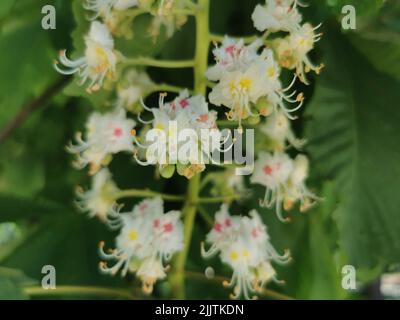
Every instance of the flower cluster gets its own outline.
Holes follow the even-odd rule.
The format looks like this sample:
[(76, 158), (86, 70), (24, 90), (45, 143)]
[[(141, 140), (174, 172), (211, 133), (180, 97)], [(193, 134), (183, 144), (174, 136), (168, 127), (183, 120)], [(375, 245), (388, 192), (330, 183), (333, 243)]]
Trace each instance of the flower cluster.
[(97, 173), (93, 176), (91, 189), (87, 191), (83, 191), (83, 189), (79, 187), (77, 191), (78, 201), (77, 199), (76, 203), (79, 209), (84, 212), (89, 212), (89, 217), (97, 217), (103, 222), (107, 221), (107, 217), (109, 213), (112, 209), (115, 202), (114, 194), (119, 190), (113, 180), (110, 172), (107, 168), (103, 168)]
[[(127, 58), (114, 47), (114, 37), (131, 36), (133, 19), (140, 14), (151, 14), (152, 22), (149, 33), (157, 37), (163, 27), (169, 37), (191, 14), (207, 23), (206, 15), (197, 14), (202, 8), (190, 0), (86, 0), (85, 8), (91, 12), (89, 32), (84, 36), (85, 50), (82, 56), (74, 60), (68, 58), (63, 50), (55, 67), (63, 75), (77, 74), (89, 93), (94, 93), (104, 88), (113, 90), (112, 101), (106, 102), (113, 107), (104, 112), (93, 112), (87, 120), (85, 134), (77, 133), (76, 142), (67, 146), (67, 150), (76, 156), (75, 165), (80, 170), (88, 165), (93, 184), (89, 190), (78, 189), (78, 207), (121, 232), (116, 239), (116, 250), (104, 252), (104, 243), (100, 243), (101, 269), (104, 273), (125, 275), (130, 271), (142, 280), (144, 292), (151, 293), (155, 282), (165, 278), (168, 267), (165, 262), (184, 247), (183, 228), (179, 211), (164, 212), (162, 199), (185, 201), (184, 210), (190, 211), (202, 203), (224, 203), (216, 214), (214, 226), (205, 239), (211, 245), (207, 251), (202, 244), (202, 255), (206, 258), (217, 255), (233, 270), (231, 281), (225, 285), (233, 287), (233, 298), (244, 297), (248, 299), (268, 282), (277, 279), (272, 263), (287, 263), (290, 259), (288, 251), (280, 256), (272, 245), (266, 227), (257, 211), (253, 210), (246, 216), (230, 216), (228, 203), (245, 197), (250, 191), (244, 178), (231, 168), (209, 173), (203, 180), (191, 178), (206, 170), (206, 163), (214, 163), (210, 156), (223, 154), (239, 144), (240, 152), (246, 146), (239, 143), (236, 134), (243, 135), (243, 126), (250, 125), (255, 127), (260, 143), (251, 154), (257, 157), (250, 183), (266, 187), (265, 196), (260, 201), (260, 207), (274, 208), (280, 221), (288, 221), (282, 211), (291, 209), (299, 204), (301, 211), (308, 210), (319, 198), (306, 187), (309, 163), (306, 156), (300, 154), (293, 158), (286, 151), (291, 147), (300, 151), (306, 140), (298, 139), (291, 127), (291, 121), (304, 102), (304, 95), (294, 90), (297, 79), (307, 84), (306, 74), (312, 70), (318, 73), (322, 66), (315, 66), (308, 57), (321, 35), (308, 23), (304, 23), (298, 7), (303, 5), (297, 0), (268, 0), (255, 8), (252, 17), (256, 29), (265, 34), (261, 37), (253, 37), (249, 40), (209, 34), (204, 41), (216, 38), (219, 42), (212, 51), (216, 63), (206, 70), (205, 65), (209, 52), (197, 50), (194, 61), (157, 61), (151, 57)], [(107, 167), (116, 153), (126, 152), (132, 155), (140, 165), (154, 165), (162, 178), (171, 178), (175, 173), (192, 180), (188, 197), (162, 194), (149, 190), (119, 190)], [(144, 70), (136, 66), (179, 67), (194, 66), (196, 89), (203, 88), (192, 96), (188, 90), (170, 85), (156, 85)], [(240, 130), (233, 136), (225, 137), (219, 129), (224, 124), (218, 122), (218, 113), (210, 108), (210, 104), (227, 108), (227, 119), (237, 123)], [(129, 212), (121, 214), (115, 202), (124, 197), (145, 197), (160, 196), (142, 201)], [(153, 92), (160, 92), (158, 107), (150, 108), (143, 101)], [(281, 81), (284, 69), (294, 76), (288, 85)], [(198, 195), (207, 184), (213, 184), (209, 191), (212, 199)], [(174, 99), (166, 101), (166, 89), (178, 93)], [(206, 100), (205, 83), (212, 89)], [(127, 111), (137, 116), (138, 123), (128, 116)], [(222, 150), (228, 142), (232, 142), (229, 148)], [(115, 261), (111, 267), (105, 261)], [(204, 55), (204, 63), (197, 63)]]
[(306, 187), (305, 182), (308, 176), (308, 169), (309, 165), (308, 160), (305, 155), (298, 155), (293, 161), (287, 154), (277, 152), (272, 154), (265, 152), (261, 152), (255, 166), (255, 170), (251, 178), (251, 183), (255, 184), (259, 184), (266, 187), (265, 197), (260, 203), (261, 206), (273, 207), (275, 204), (276, 212), (280, 220), (287, 221), (290, 219), (282, 217), (282, 203), (285, 210), (290, 210), (298, 200), (301, 204), (301, 212), (309, 209), (318, 198)]
[(154, 17), (149, 32), (153, 36), (158, 38), (161, 28), (165, 28), (167, 36), (171, 37), (176, 29), (181, 27), (187, 20), (186, 14), (182, 13), (177, 13), (177, 11), (185, 9), (188, 5), (188, 1), (182, 0), (86, 0), (85, 8), (93, 12), (91, 19), (101, 18), (115, 36), (125, 35), (129, 39), (132, 35), (130, 28), (132, 20), (137, 16), (144, 13), (149, 13)]
[(143, 291), (151, 294), (155, 281), (165, 279), (168, 266), (164, 266), (164, 262), (170, 260), (174, 254), (182, 250), (183, 246), (183, 225), (180, 219), (180, 211), (172, 211), (164, 213), (162, 199), (158, 197), (153, 199), (146, 199), (135, 206), (131, 212), (121, 214), (116, 209), (110, 218), (109, 224), (114, 228), (120, 228), (120, 233), (116, 239), (116, 249), (106, 253), (104, 250), (104, 243), (100, 243), (100, 255), (105, 260), (113, 260), (117, 262), (111, 267), (108, 267), (106, 262), (100, 262), (100, 270), (105, 273), (114, 275), (120, 270), (122, 277), (126, 275), (128, 271), (135, 272), (137, 276), (143, 282)]
[(112, 79), (114, 78), (116, 71), (116, 65), (118, 61), (118, 54), (114, 47), (114, 41), (108, 28), (102, 23), (94, 20), (91, 24), (89, 32), (85, 38), (85, 43), (86, 47), (84, 56), (74, 60), (70, 60), (67, 56), (65, 50), (60, 52), (60, 63), (65, 67), (60, 69), (58, 61), (54, 64), (56, 70), (62, 74), (67, 75), (78, 73), (81, 78), (80, 85), (82, 85), (89, 81), (87, 89), (88, 92), (98, 91), (102, 86), (105, 78)]
[(309, 52), (314, 48), (314, 43), (320, 40), (322, 34), (314, 33), (321, 26), (313, 27), (308, 23), (302, 24), (302, 17), (298, 9), (298, 5), (304, 6), (297, 0), (267, 0), (265, 6), (257, 5), (252, 16), (255, 28), (262, 32), (266, 31), (268, 36), (268, 34), (281, 31), (290, 33), (286, 37), (273, 39), (272, 46), (276, 53), (278, 61), (282, 67), (292, 70), (295, 69), (297, 75), (304, 83), (308, 83), (305, 74), (312, 70), (319, 73), (323, 65), (318, 66), (312, 63), (308, 56)]
[(82, 168), (89, 164), (91, 174), (95, 173), (103, 166), (108, 165), (111, 160), (111, 155), (124, 151), (133, 153), (134, 149), (133, 140), (131, 135), (132, 131), (136, 124), (135, 121), (126, 117), (126, 110), (118, 108), (108, 113), (103, 114), (96, 112), (91, 114), (86, 124), (86, 139), (82, 140), (82, 134), (78, 133), (76, 137), (77, 145), (70, 144), (67, 148), (68, 151), (78, 155), (74, 165), (78, 168)]
[[(260, 39), (255, 40), (252, 44), (248, 45), (244, 44), (243, 40), (236, 41), (225, 36), (221, 46), (216, 48), (213, 52), (216, 60), (216, 65), (210, 68), (206, 74), (209, 80), (218, 82), (211, 92), (209, 97), (211, 102), (217, 106), (227, 106), (230, 110), (227, 114), (228, 119), (238, 121), (240, 128), (242, 120), (250, 117), (267, 116), (280, 110), (285, 113), (288, 118), (294, 119), (291, 113), (299, 109), (303, 103), (303, 95), (299, 93), (295, 99), (292, 98), (296, 93), (287, 94), (294, 82), (286, 88), (283, 88), (280, 78), (280, 67), (274, 57), (272, 49), (264, 48), (261, 53), (258, 53), (263, 44)], [(290, 109), (285, 106), (285, 102), (298, 103), (295, 108)]]
[[(172, 176), (175, 171), (175, 163), (178, 174), (190, 179), (197, 173), (204, 171), (205, 167), (204, 162), (200, 160), (213, 150), (212, 149), (217, 147), (210, 139), (209, 135), (205, 136), (200, 133), (204, 129), (212, 130), (217, 135), (219, 134), (216, 123), (217, 115), (215, 111), (210, 111), (205, 98), (201, 95), (190, 97), (186, 89), (176, 98), (172, 101), (167, 103), (164, 102), (165, 95), (160, 95), (159, 107), (151, 109), (145, 106), (144, 107), (147, 111), (151, 112), (153, 116), (153, 120), (145, 123), (150, 124), (155, 133), (161, 135), (160, 141), (163, 143), (156, 144), (155, 149), (136, 142), (139, 146), (147, 149), (146, 156), (146, 162), (137, 159), (138, 162), (145, 165), (150, 164), (158, 164), (161, 174), (167, 178)], [(182, 133), (185, 129), (189, 129), (187, 132), (189, 136), (190, 144), (191, 148), (183, 156), (180, 152), (181, 147), (185, 142), (178, 138), (179, 133)]]
[(206, 241), (212, 245), (207, 252), (202, 245), (202, 255), (206, 258), (219, 254), (222, 261), (228, 265), (233, 269), (233, 274), (230, 282), (223, 283), (224, 285), (235, 288), (232, 297), (236, 299), (243, 295), (246, 299), (250, 299), (250, 293), (259, 292), (267, 282), (273, 280), (277, 281), (276, 277), (276, 273), (271, 264), (273, 262), (284, 264), (290, 262), (290, 255), (287, 250), (283, 255), (279, 255), (270, 242), (270, 240), (267, 229), (257, 211), (253, 210), (249, 213), (249, 217), (230, 216), (228, 207), (225, 203), (216, 214), (213, 228), (207, 236)]

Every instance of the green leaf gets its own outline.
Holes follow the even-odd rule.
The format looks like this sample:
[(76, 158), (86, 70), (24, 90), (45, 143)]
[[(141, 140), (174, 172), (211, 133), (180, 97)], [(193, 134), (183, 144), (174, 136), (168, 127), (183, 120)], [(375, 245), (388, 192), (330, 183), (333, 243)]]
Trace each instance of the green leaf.
[(327, 5), (332, 8), (335, 13), (341, 14), (342, 8), (347, 5), (351, 5), (355, 7), (357, 15), (357, 17), (361, 17), (374, 14), (378, 12), (385, 2), (385, 0), (362, 0), (364, 1), (356, 0), (326, 0)]
[(24, 285), (29, 285), (36, 282), (26, 276), (22, 271), (15, 269), (0, 267), (0, 300), (24, 300), (28, 299), (27, 295), (23, 291), (21, 287)]
[(393, 1), (392, 5), (387, 4), (379, 16), (372, 20), (367, 26), (356, 32), (348, 34), (353, 45), (365, 55), (369, 61), (378, 71), (383, 72), (399, 80), (400, 80), (400, 23), (399, 19), (400, 13), (400, 3), (395, 4)]
[(308, 123), (307, 136), (310, 142), (309, 148), (314, 172), (319, 172), (322, 178), (335, 180), (340, 196), (340, 204), (336, 212), (336, 217), (340, 232), (340, 242), (352, 265), (372, 268), (382, 262), (386, 264), (400, 260), (400, 220), (397, 215), (400, 202), (398, 195), (400, 187), (400, 155), (398, 144), (400, 137), (398, 103), (400, 97), (399, 82), (374, 70), (368, 62), (350, 45), (346, 39), (333, 30), (326, 32), (324, 47), (326, 68), (318, 80), (315, 90), (315, 95), (307, 111), (308, 116), (313, 119)]
[(23, 104), (30, 98), (34, 96), (39, 96), (43, 91), (57, 76), (52, 67), (52, 61), (55, 57), (55, 53), (51, 46), (51, 42), (46, 32), (39, 27), (39, 22), (35, 20), (20, 27), (2, 32), (0, 36), (0, 89), (0, 126), (2, 126), (12, 118)]
[(15, 0), (2, 0), (0, 4), (0, 19), (6, 16), (11, 10), (15, 2)]

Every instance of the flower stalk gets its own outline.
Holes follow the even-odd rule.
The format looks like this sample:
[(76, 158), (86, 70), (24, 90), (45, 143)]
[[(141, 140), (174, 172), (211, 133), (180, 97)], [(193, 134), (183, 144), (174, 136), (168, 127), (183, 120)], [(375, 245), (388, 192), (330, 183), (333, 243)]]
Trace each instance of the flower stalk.
[[(171, 276), (172, 291), (175, 298), (180, 299), (185, 299), (185, 270), (186, 262), (189, 251), (196, 214), (197, 210), (196, 205), (199, 196), (201, 180), (201, 175), (198, 174), (189, 181), (187, 199), (183, 208), (184, 224), (184, 249), (177, 257), (175, 261), (173, 273)], [(194, 63), (195, 91), (196, 94), (206, 95), (207, 85), (207, 81), (205, 77), (205, 73), (208, 67), (208, 54), (210, 41), (209, 20), (209, 13), (210, 5), (209, 0), (198, 0), (198, 10), (195, 16), (196, 24), (196, 50)]]

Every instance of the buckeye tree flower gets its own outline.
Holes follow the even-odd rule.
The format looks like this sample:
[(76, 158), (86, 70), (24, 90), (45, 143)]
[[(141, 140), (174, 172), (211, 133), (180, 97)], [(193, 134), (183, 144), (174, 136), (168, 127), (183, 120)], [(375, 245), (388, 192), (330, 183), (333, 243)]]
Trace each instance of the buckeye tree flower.
[(216, 221), (213, 228), (207, 236), (207, 242), (211, 243), (211, 247), (207, 253), (202, 246), (202, 255), (207, 258), (219, 253), (222, 262), (228, 265), (232, 268), (233, 272), (230, 282), (224, 282), (224, 286), (233, 287), (234, 291), (231, 297), (236, 299), (243, 295), (247, 299), (251, 298), (250, 294), (259, 292), (267, 282), (273, 280), (277, 281), (275, 271), (270, 262), (276, 262), (282, 264), (290, 262), (290, 254), (287, 250), (283, 255), (279, 255), (270, 242), (270, 239), (265, 226), (256, 210), (250, 212), (248, 217), (230, 216), (226, 205), (223, 205), (220, 210), (216, 215)]
[(90, 164), (90, 173), (94, 174), (100, 169), (102, 165), (106, 165), (110, 162), (112, 154), (116, 154), (123, 151), (134, 152), (134, 147), (131, 133), (136, 124), (135, 121), (126, 117), (126, 111), (123, 109), (115, 109), (115, 110), (104, 114), (97, 112), (91, 114), (86, 124), (86, 129), (85, 140), (83, 140), (80, 132), (76, 135), (77, 145), (71, 143), (67, 148), (68, 151), (77, 155), (77, 159), (74, 163), (76, 167), (80, 169)]
[(256, 59), (258, 55), (257, 52), (262, 45), (262, 41), (259, 39), (255, 40), (252, 44), (246, 46), (242, 38), (238, 40), (225, 36), (220, 46), (216, 46), (213, 51), (214, 58), (216, 62), (215, 65), (210, 67), (206, 72), (206, 77), (211, 81), (219, 81), (225, 71), (233, 71), (238, 69), (242, 66), (248, 65), (252, 60)]
[(298, 0), (266, 0), (265, 5), (257, 5), (252, 15), (253, 22), (256, 29), (262, 32), (266, 31), (269, 33), (281, 31), (291, 32), (297, 30), (300, 26), (302, 17), (297, 8), (300, 3)]
[(276, 152), (272, 154), (267, 152), (261, 152), (255, 164), (254, 172), (250, 180), (252, 184), (259, 184), (266, 187), (265, 198), (259, 202), (262, 207), (271, 207), (275, 205), (275, 210), (279, 219), (282, 221), (287, 221), (290, 219), (282, 217), (282, 205), (287, 191), (289, 178), (293, 170), (293, 162), (287, 154)]
[(164, 279), (168, 268), (164, 263), (171, 259), (173, 255), (183, 249), (183, 225), (180, 219), (180, 211), (171, 211), (164, 214), (162, 198), (158, 197), (153, 199), (146, 199), (135, 206), (131, 212), (124, 213), (114, 212), (111, 216), (114, 221), (111, 225), (120, 227), (120, 232), (116, 240), (116, 249), (112, 250), (107, 254), (104, 250), (104, 243), (100, 242), (100, 255), (102, 259), (109, 261), (117, 261), (111, 268), (104, 261), (100, 263), (100, 269), (103, 273), (115, 275), (120, 271), (122, 276), (126, 276), (128, 272), (136, 273), (137, 277), (143, 282), (143, 292), (150, 294), (156, 281)]
[(273, 150), (281, 152), (285, 150), (287, 146), (287, 142), (292, 146), (297, 149), (299, 149), (305, 144), (305, 140), (300, 139), (296, 138), (291, 127), (290, 121), (285, 114), (281, 110), (271, 114), (261, 126), (260, 124), (260, 131), (266, 135)]
[(78, 198), (76, 202), (78, 208), (84, 212), (88, 212), (90, 217), (97, 217), (104, 222), (107, 221), (107, 217), (108, 213), (112, 210), (115, 200), (113, 196), (118, 190), (117, 186), (113, 180), (111, 174), (107, 168), (102, 168), (99, 172), (95, 174), (92, 178), (91, 188), (85, 192), (80, 186), (77, 190), (77, 196)]
[(314, 48), (314, 44), (321, 39), (322, 33), (316, 34), (315, 31), (321, 26), (313, 27), (308, 23), (304, 23), (300, 28), (284, 38), (274, 40), (273, 43), (280, 65), (290, 70), (294, 69), (302, 82), (308, 84), (306, 73), (313, 71), (319, 74), (324, 65), (322, 64), (316, 65), (310, 61), (308, 54)]
[(115, 104), (116, 108), (123, 108), (134, 113), (137, 113), (142, 110), (141, 103), (140, 104), (141, 99), (149, 94), (154, 88), (154, 84), (146, 72), (140, 72), (134, 69), (133, 69), (128, 72), (123, 80), (118, 84), (117, 89), (117, 100)]
[[(84, 56), (74, 60), (67, 58), (65, 50), (61, 51), (59, 58), (60, 61), (55, 63), (56, 70), (62, 74), (67, 75), (78, 73), (81, 79), (79, 84), (82, 85), (89, 81), (87, 89), (89, 93), (99, 90), (102, 86), (105, 78), (113, 79), (116, 69), (116, 65), (118, 60), (116, 51), (114, 49), (114, 41), (108, 28), (103, 24), (97, 21), (92, 21), (89, 32), (85, 37), (85, 43), (86, 47)], [(59, 66), (60, 63), (62, 67)]]
[(139, 5), (140, 0), (86, 0), (86, 3), (84, 4), (84, 8), (91, 11), (95, 13), (93, 17), (90, 18), (94, 20), (99, 17), (105, 18), (109, 16), (112, 12), (112, 10), (123, 11), (128, 9)]
[[(242, 120), (252, 116), (267, 116), (280, 108), (291, 120), (295, 118), (290, 114), (299, 109), (303, 103), (303, 97), (300, 93), (294, 100), (293, 97), (297, 92), (287, 93), (294, 84), (294, 80), (287, 88), (283, 88), (280, 79), (280, 68), (274, 57), (272, 50), (264, 49), (259, 55), (258, 51), (262, 43), (259, 39), (248, 46), (243, 46), (241, 39), (236, 43), (226, 37), (222, 46), (213, 51), (216, 56), (217, 64), (209, 69), (206, 74), (210, 80), (214, 80), (219, 81), (212, 91), (209, 96), (210, 101), (217, 106), (223, 105), (231, 109), (227, 114), (229, 120), (238, 120), (240, 128)], [(299, 103), (296, 107), (292, 109), (287, 108), (285, 102), (294, 103)]]
[(305, 183), (308, 177), (309, 173), (309, 162), (308, 158), (304, 155), (298, 155), (293, 162), (293, 169), (288, 181), (287, 185), (287, 189), (284, 200), (284, 206), (285, 210), (290, 210), (297, 201), (301, 202), (300, 203), (300, 211), (304, 212), (314, 205), (317, 201), (322, 199), (318, 197), (308, 189)]
[[(217, 146), (210, 141), (210, 134), (205, 135), (201, 133), (204, 130), (210, 130), (211, 134), (219, 135), (216, 125), (216, 112), (208, 110), (208, 105), (204, 97), (200, 96), (189, 97), (189, 93), (185, 89), (177, 98), (170, 102), (164, 103), (165, 95), (161, 93), (159, 101), (159, 107), (150, 109), (143, 104), (143, 107), (153, 115), (153, 119), (144, 123), (151, 124), (152, 128), (149, 133), (157, 135), (156, 139), (159, 143), (154, 146), (149, 146), (148, 141), (141, 143), (136, 139), (136, 142), (139, 147), (146, 149), (146, 162), (140, 160), (136, 157), (138, 163), (145, 165), (153, 164), (158, 165), (162, 175), (167, 178), (172, 176), (175, 171), (176, 164), (177, 173), (190, 179), (198, 172), (202, 172), (205, 168), (204, 159), (211, 150)], [(179, 153), (183, 146), (190, 144), (190, 154), (186, 154)], [(185, 140), (180, 138), (180, 133), (185, 134)], [(180, 158), (184, 155), (184, 159)]]

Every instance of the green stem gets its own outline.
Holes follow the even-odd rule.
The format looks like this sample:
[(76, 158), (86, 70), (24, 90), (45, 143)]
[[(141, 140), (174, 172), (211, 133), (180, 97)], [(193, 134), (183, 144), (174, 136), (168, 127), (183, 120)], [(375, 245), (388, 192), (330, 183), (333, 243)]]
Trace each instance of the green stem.
[[(243, 41), (247, 44), (254, 42), (255, 40), (259, 38), (255, 35), (251, 35), (253, 36), (235, 37), (229, 37), (238, 40), (243, 39)], [(224, 37), (225, 36), (214, 34), (210, 34), (210, 41), (217, 42), (221, 43), (223, 41)]]
[[(165, 84), (161, 83), (163, 84), (158, 84), (153, 87), (152, 90), (154, 92), (168, 92), (179, 93), (186, 89), (186, 88), (181, 87), (177, 86), (169, 85), (170, 84)], [(191, 91), (190, 89), (189, 92)]]
[[(231, 280), (225, 277), (217, 275), (210, 279), (206, 278), (205, 274), (199, 272), (193, 271), (186, 271), (185, 273), (187, 277), (193, 279), (193, 280), (204, 281), (209, 281), (215, 283), (221, 284), (225, 282), (229, 282)], [(259, 291), (260, 296), (267, 298), (278, 300), (293, 300), (295, 299), (291, 297), (275, 291), (274, 290), (266, 289), (261, 289), (260, 293)]]
[(67, 295), (89, 295), (94, 296), (113, 297), (117, 297), (124, 298), (130, 300), (134, 300), (135, 298), (129, 291), (125, 290), (113, 289), (101, 287), (77, 286), (57, 286), (56, 289), (44, 289), (41, 287), (25, 287), (24, 290), (25, 294), (32, 296), (52, 296), (56, 295), (60, 296)]
[(159, 60), (147, 57), (140, 57), (136, 58), (128, 58), (123, 61), (126, 65), (141, 66), (153, 67), (164, 68), (174, 69), (175, 68), (192, 68), (194, 65), (194, 60)]
[(165, 194), (150, 190), (142, 190), (131, 189), (127, 190), (122, 190), (117, 192), (113, 197), (117, 200), (124, 198), (139, 198), (154, 197), (159, 196), (163, 199), (168, 201), (177, 202), (181, 202), (185, 200), (185, 196), (181, 195), (177, 195)]
[[(171, 277), (171, 283), (174, 296), (178, 299), (185, 299), (185, 270), (186, 262), (189, 251), (196, 214), (196, 205), (200, 191), (201, 175), (198, 174), (189, 181), (187, 199), (182, 211), (184, 218), (184, 248), (180, 254), (175, 259), (174, 271)], [(198, 0), (198, 10), (195, 15), (196, 23), (196, 50), (194, 63), (195, 93), (205, 96), (207, 88), (207, 81), (205, 75), (208, 65), (208, 54), (210, 41), (209, 26), (209, 13), (210, 7), (209, 0)]]
[(235, 195), (227, 196), (215, 197), (199, 198), (196, 203), (197, 204), (208, 204), (224, 202), (229, 202), (229, 201), (241, 199), (243, 196), (239, 194)]

